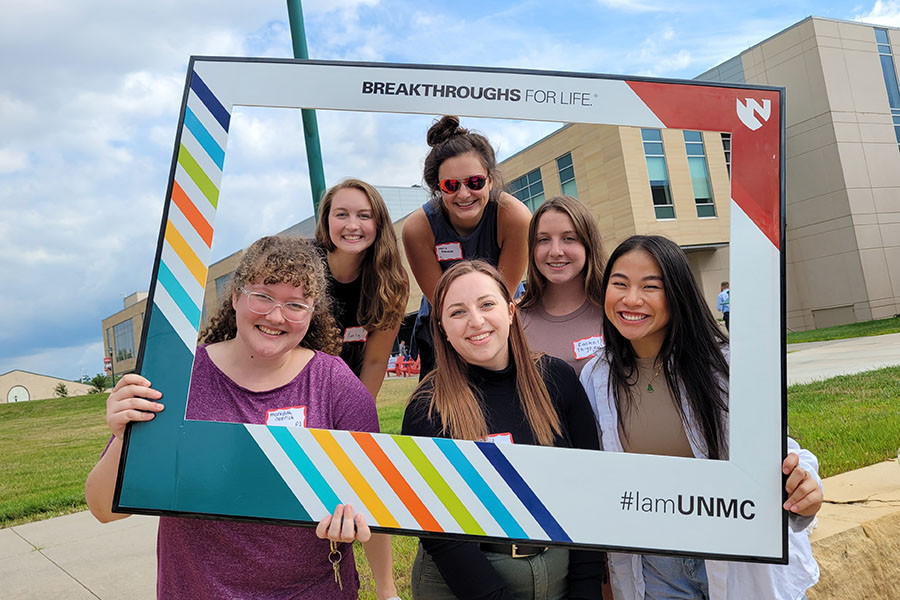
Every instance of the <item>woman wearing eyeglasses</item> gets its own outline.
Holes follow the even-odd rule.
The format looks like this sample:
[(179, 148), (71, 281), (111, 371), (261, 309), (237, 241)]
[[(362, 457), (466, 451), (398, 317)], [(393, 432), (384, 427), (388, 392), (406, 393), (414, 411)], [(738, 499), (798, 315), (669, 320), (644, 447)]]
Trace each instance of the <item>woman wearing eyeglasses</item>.
[(322, 200), (315, 234), (316, 242), (326, 256), (326, 274), (332, 299), (333, 313), (341, 334), (342, 344), (341, 357), (360, 379), (375, 399), (383, 383), (387, 364), (405, 312), (409, 291), (408, 277), (401, 263), (397, 241), (387, 208), (379, 192), (372, 185), (357, 179), (347, 179), (329, 189)]
[[(268, 237), (256, 241), (244, 254), (231, 280), (232, 290), (201, 335), (204, 345), (197, 346), (186, 412), (187, 419), (264, 424), (277, 409), (291, 409), (292, 426), (377, 432), (379, 428), (372, 396), (337, 355), (341, 346), (330, 308), (322, 260), (314, 244), (294, 238)], [(329, 560), (330, 543), (309, 529), (274, 525), (162, 516), (159, 522), (157, 595), (161, 600), (241, 598), (262, 600), (291, 599), (356, 599), (359, 584), (350, 544), (339, 545), (342, 558), (336, 571)], [(127, 516), (110, 512), (124, 433), (128, 421), (149, 421), (163, 409), (164, 397), (142, 376), (130, 373), (121, 379), (107, 400), (107, 422), (113, 434), (105, 452), (86, 480), (85, 494), (89, 509), (104, 523)], [(364, 546), (376, 580), (376, 592), (380, 600), (397, 595), (391, 575), (390, 539), (386, 536), (373, 536)], [(362, 542), (370, 536), (363, 520), (358, 536)], [(341, 520), (324, 519), (319, 533), (325, 537), (324, 526)], [(328, 531), (333, 540), (338, 533)]]
[(466, 259), (481, 259), (498, 268), (509, 291), (513, 292), (520, 283), (527, 261), (527, 232), (530, 215), (528, 208), (509, 194), (502, 192), (493, 148), (484, 136), (461, 127), (456, 116), (444, 116), (429, 129), (426, 139), (431, 149), (425, 160), (423, 179), (432, 196), (431, 200), (411, 215), (403, 226), (402, 237), (407, 258), (415, 278), (424, 296), (414, 328), (413, 338), (421, 360), (420, 378), (433, 368), (434, 358), (429, 323), (436, 282), (444, 271), (456, 262)]

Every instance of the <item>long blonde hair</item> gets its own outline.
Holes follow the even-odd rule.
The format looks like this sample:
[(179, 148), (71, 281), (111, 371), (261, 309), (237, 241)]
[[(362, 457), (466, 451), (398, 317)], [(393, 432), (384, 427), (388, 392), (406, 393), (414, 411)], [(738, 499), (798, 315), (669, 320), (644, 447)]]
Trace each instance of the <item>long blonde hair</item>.
[(330, 188), (323, 198), (315, 233), (316, 242), (329, 253), (337, 249), (329, 234), (328, 218), (334, 197), (339, 190), (354, 189), (363, 193), (371, 204), (376, 230), (376, 238), (365, 254), (361, 269), (361, 292), (362, 300), (359, 304), (357, 316), (359, 323), (368, 330), (388, 330), (399, 326), (404, 317), (409, 291), (408, 277), (401, 263), (397, 240), (386, 204), (377, 190), (371, 185), (361, 180), (349, 178)]
[[(489, 434), (481, 404), (484, 400), (468, 385), (467, 364), (448, 341), (441, 322), (441, 318), (446, 295), (451, 285), (461, 276), (475, 272), (487, 275), (495, 281), (507, 307), (512, 299), (498, 269), (481, 260), (468, 260), (457, 263), (448, 269), (438, 281), (435, 290), (435, 304), (431, 323), (435, 349), (436, 368), (426, 376), (413, 393), (412, 399), (430, 396), (428, 415), (433, 420), (436, 412), (442, 424), (442, 433), (456, 439), (479, 440)], [(516, 384), (519, 400), (535, 439), (540, 445), (551, 446), (562, 431), (559, 416), (551, 400), (537, 363), (541, 355), (530, 353), (517, 316), (514, 312), (508, 339), (512, 361), (516, 370)]]

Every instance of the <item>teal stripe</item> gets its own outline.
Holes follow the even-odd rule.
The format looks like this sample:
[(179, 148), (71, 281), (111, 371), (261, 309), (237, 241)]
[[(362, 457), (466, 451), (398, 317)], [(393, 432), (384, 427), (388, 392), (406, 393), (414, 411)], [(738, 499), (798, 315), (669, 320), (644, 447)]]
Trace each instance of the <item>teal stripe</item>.
[(294, 437), (285, 427), (273, 426), (267, 428), (312, 489), (327, 510), (332, 513), (341, 501), (318, 470)]
[(207, 130), (199, 119), (198, 119), (188, 106), (186, 109), (184, 123), (212, 160), (221, 170), (223, 169), (225, 153), (213, 137)]
[(504, 531), (508, 537), (516, 539), (529, 539), (528, 535), (517, 522), (462, 452), (454, 440), (440, 438), (433, 438), (434, 442)]
[(192, 326), (196, 330), (198, 329), (201, 317), (201, 309), (197, 307), (187, 292), (161, 258), (160, 260), (157, 278)]

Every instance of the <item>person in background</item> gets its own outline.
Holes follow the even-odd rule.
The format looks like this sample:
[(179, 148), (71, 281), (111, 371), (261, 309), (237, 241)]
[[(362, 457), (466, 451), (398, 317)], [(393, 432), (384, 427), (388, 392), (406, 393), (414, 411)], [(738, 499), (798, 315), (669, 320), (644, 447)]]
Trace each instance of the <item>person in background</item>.
[(721, 283), (721, 290), (717, 297), (717, 310), (723, 314), (723, 318), (726, 330), (730, 332), (730, 288), (728, 280)]
[(514, 197), (502, 191), (493, 148), (484, 136), (461, 127), (457, 116), (444, 116), (429, 129), (426, 139), (431, 149), (425, 160), (423, 179), (433, 198), (409, 216), (402, 229), (404, 247), (411, 270), (423, 294), (423, 298), (413, 331), (412, 352), (421, 358), (420, 380), (433, 368), (434, 356), (429, 322), (435, 286), (443, 271), (455, 263), (465, 259), (481, 259), (498, 268), (508, 289), (515, 290), (519, 284), (527, 261), (527, 225), (531, 215), (528, 208)]
[[(369, 392), (337, 355), (341, 343), (331, 310), (323, 264), (318, 250), (308, 241), (283, 237), (264, 237), (246, 250), (231, 280), (231, 291), (200, 336), (203, 342), (196, 350), (186, 411), (186, 419), (241, 423), (265, 424), (276, 409), (303, 407), (292, 426), (379, 432), (376, 408)], [(159, 518), (157, 596), (162, 600), (219, 600), (225, 598), (264, 600), (357, 599), (359, 583), (351, 545), (337, 546), (342, 556), (337, 568), (332, 567), (330, 541), (319, 539), (313, 530), (279, 525), (163, 516)], [(126, 423), (152, 420), (163, 408), (164, 397), (145, 377), (128, 373), (117, 384), (107, 400), (107, 423), (112, 433), (108, 446), (85, 482), (85, 497), (92, 514), (103, 523), (129, 516), (112, 512), (112, 502)], [(369, 536), (366, 529), (364, 548), (374, 575), (378, 600), (396, 597), (389, 535)]]
[(534, 213), (528, 230), (528, 255), (527, 285), (518, 305), (520, 319), (530, 348), (563, 359), (580, 374), (582, 368), (603, 345), (602, 329), (603, 313), (601, 298), (601, 283), (604, 266), (601, 238), (595, 219), (588, 209), (576, 199), (569, 196), (557, 196), (547, 200)]
[[(599, 422), (603, 450), (722, 460), (728, 459), (729, 339), (717, 324), (696, 283), (683, 250), (663, 236), (632, 236), (620, 244), (609, 258), (602, 281), (602, 296), (605, 312), (604, 331), (605, 347), (582, 369), (581, 380)], [(823, 496), (816, 457), (788, 437), (789, 452), (782, 465), (788, 498), (783, 507), (789, 514), (789, 565), (768, 565), (652, 555), (608, 553), (612, 584), (616, 600), (667, 599), (671, 598), (717, 600), (748, 597), (757, 600), (799, 600), (818, 579), (818, 567), (813, 557), (806, 529), (821, 506)]]
[[(590, 407), (572, 368), (557, 358), (529, 352), (505, 278), (485, 261), (462, 261), (449, 268), (437, 282), (432, 327), (437, 367), (422, 380), (411, 397), (403, 419), (402, 434), (507, 443), (597, 449), (599, 442)], [(411, 577), (413, 597), (420, 600), (475, 599), (505, 600), (531, 598), (542, 600), (600, 598), (604, 569), (604, 553), (498, 543), (483, 543), (421, 538)]]
[(409, 290), (408, 276), (401, 263), (397, 241), (387, 208), (381, 196), (372, 185), (357, 179), (346, 179), (328, 190), (322, 200), (315, 235), (316, 242), (326, 256), (326, 269), (334, 316), (340, 329), (342, 345), (341, 357), (360, 379), (375, 399), (383, 382), (389, 357), (405, 313)]

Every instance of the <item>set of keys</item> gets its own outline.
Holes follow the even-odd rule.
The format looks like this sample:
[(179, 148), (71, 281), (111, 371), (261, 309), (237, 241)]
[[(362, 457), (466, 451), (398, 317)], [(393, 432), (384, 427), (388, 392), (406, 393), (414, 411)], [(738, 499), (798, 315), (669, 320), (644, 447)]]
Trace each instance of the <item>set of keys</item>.
[(342, 582), (340, 572), (340, 562), (342, 559), (342, 552), (337, 549), (337, 544), (334, 540), (330, 540), (330, 552), (328, 559), (332, 566), (334, 573), (334, 577), (335, 581), (338, 585), (340, 590), (343, 590)]

